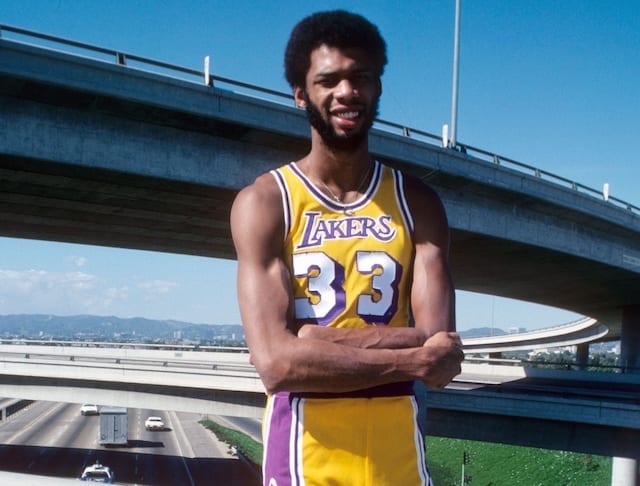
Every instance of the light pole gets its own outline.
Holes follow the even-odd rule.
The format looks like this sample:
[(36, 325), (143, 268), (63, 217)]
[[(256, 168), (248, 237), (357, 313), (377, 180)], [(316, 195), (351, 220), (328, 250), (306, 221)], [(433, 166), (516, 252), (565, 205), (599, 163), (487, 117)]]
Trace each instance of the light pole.
[(451, 128), (450, 147), (455, 149), (457, 145), (456, 135), (457, 127), (457, 116), (458, 94), (458, 82), (459, 60), (459, 47), (460, 25), (461, 4), (461, 0), (456, 0), (455, 5), (454, 41), (453, 68), (452, 98), (451, 119)]

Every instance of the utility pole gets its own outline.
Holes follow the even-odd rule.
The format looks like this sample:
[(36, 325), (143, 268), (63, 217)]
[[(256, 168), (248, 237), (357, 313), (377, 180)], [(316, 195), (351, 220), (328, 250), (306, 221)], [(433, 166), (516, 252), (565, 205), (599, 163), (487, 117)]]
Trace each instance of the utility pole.
[(465, 465), (469, 463), (470, 463), (470, 456), (469, 452), (465, 450), (463, 453), (462, 471), (461, 482), (461, 486), (464, 486), (470, 484), (472, 477), (469, 475), (465, 474)]
[(459, 54), (460, 19), (461, 11), (461, 0), (455, 0), (455, 12), (454, 35), (453, 73), (452, 94), (451, 125), (451, 130), (450, 147), (455, 149), (457, 145), (456, 135), (457, 131), (457, 121), (458, 89)]

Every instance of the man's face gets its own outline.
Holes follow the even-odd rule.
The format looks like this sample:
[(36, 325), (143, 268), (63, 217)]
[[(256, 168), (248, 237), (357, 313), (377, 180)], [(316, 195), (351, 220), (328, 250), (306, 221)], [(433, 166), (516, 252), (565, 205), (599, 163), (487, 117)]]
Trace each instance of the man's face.
[(367, 54), (359, 49), (339, 49), (323, 45), (311, 52), (310, 67), (307, 73), (305, 89), (296, 88), (294, 94), (299, 105), (306, 109), (309, 121), (327, 146), (344, 150), (357, 148), (365, 141), (369, 130), (377, 114), (380, 91), (380, 84)]

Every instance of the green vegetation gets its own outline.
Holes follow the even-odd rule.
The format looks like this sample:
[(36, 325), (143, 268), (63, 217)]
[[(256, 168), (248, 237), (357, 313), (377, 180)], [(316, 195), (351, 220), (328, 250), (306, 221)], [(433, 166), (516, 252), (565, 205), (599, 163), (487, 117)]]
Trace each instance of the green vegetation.
[[(462, 465), (464, 453), (467, 452), (469, 460), (465, 467), (464, 473), (468, 480), (466, 484), (473, 486), (511, 486), (515, 485), (528, 486), (610, 486), (612, 459), (607, 457), (543, 449), (530, 448), (483, 442), (435, 437), (427, 437), (427, 459), (435, 486), (459, 486), (462, 479)], [(263, 446), (243, 433), (223, 426), (211, 420), (201, 420), (201, 424), (210, 430), (223, 442), (236, 449), (259, 469), (262, 462)]]
[(462, 466), (464, 451), (468, 453), (469, 461), (465, 466), (464, 474), (471, 479), (466, 483), (472, 486), (510, 486), (514, 485), (531, 486), (608, 486), (611, 482), (611, 458), (606, 457), (552, 450), (521, 447), (501, 444), (433, 437), (427, 437), (427, 460), (435, 484), (439, 486), (449, 486), (460, 485), (462, 478)]
[(214, 433), (219, 440), (227, 444), (231, 447), (235, 447), (237, 451), (241, 453), (247, 459), (258, 467), (262, 464), (263, 447), (261, 443), (255, 441), (245, 434), (233, 429), (225, 427), (211, 420), (201, 420), (199, 423)]

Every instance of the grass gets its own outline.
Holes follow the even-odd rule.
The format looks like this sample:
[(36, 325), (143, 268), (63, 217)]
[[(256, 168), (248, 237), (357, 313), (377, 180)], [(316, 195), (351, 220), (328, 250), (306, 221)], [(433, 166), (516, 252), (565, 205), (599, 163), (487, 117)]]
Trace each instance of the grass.
[[(463, 453), (467, 452), (470, 460), (465, 466), (465, 473), (470, 479), (466, 484), (476, 486), (610, 486), (612, 459), (608, 457), (544, 449), (530, 448), (484, 442), (433, 437), (427, 437), (427, 457), (429, 468), (436, 486), (456, 486), (461, 485)], [(259, 470), (261, 465), (263, 448), (262, 444), (234, 429), (228, 428), (210, 420), (200, 420), (202, 425), (213, 432), (221, 441), (236, 449)]]
[(219, 440), (227, 444), (231, 447), (235, 447), (243, 456), (258, 467), (262, 464), (262, 458), (263, 448), (262, 444), (252, 439), (245, 434), (234, 429), (225, 427), (211, 420), (206, 419), (198, 422), (213, 432)]
[(461, 484), (463, 455), (466, 450), (471, 460), (465, 466), (465, 475), (472, 478), (467, 484), (475, 486), (610, 486), (612, 458), (607, 457), (553, 450), (521, 447), (501, 444), (434, 437), (427, 437), (427, 460), (435, 484), (439, 486), (452, 486)]

